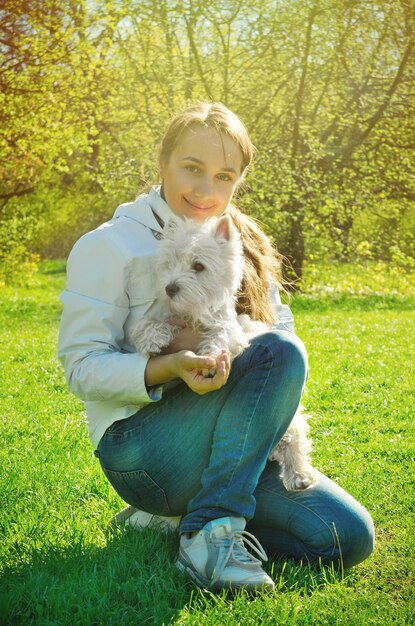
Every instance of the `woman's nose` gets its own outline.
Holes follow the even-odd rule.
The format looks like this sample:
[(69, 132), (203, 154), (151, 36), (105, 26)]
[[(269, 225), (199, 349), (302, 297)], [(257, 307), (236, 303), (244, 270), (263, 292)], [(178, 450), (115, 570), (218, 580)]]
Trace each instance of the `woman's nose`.
[(200, 178), (197, 182), (195, 190), (195, 194), (200, 197), (209, 197), (213, 195), (213, 191), (214, 187), (213, 184), (213, 180), (209, 177), (205, 176)]

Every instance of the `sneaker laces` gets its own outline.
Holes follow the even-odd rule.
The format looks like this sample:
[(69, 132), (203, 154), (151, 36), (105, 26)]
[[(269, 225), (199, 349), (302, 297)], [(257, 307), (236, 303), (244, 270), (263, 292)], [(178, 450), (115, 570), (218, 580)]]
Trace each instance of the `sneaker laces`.
[[(220, 551), (227, 550), (224, 555), (222, 551), (222, 561), (219, 567), (215, 569), (214, 576), (214, 580), (219, 580), (223, 572), (227, 565), (232, 563), (241, 564), (246, 567), (257, 567), (264, 561), (268, 560), (266, 553), (256, 537), (247, 531), (242, 530), (240, 531), (234, 531), (226, 537), (216, 537), (213, 530), (210, 535), (212, 543), (218, 547)], [(245, 544), (254, 552), (259, 556), (259, 559), (254, 557), (247, 549), (244, 544)]]

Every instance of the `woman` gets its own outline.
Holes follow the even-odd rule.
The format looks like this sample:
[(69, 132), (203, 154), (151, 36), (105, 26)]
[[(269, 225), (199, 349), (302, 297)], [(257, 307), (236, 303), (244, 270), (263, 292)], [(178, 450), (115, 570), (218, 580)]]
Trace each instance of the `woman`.
[[(200, 585), (217, 589), (242, 586), (252, 590), (275, 587), (273, 581), (262, 568), (260, 560), (247, 551), (244, 542), (263, 560), (268, 555), (351, 566), (365, 559), (373, 549), (373, 523), (365, 508), (322, 474), (316, 487), (288, 493), (279, 479), (277, 463), (266, 463), (270, 450), (284, 434), (299, 405), (307, 374), (307, 356), (303, 345), (283, 319), (290, 312), (278, 300), (278, 260), (262, 230), (230, 204), (233, 196), (242, 182), (253, 157), (253, 147), (242, 121), (223, 105), (205, 103), (187, 108), (173, 119), (162, 142), (159, 159), (161, 186), (118, 208), (112, 220), (78, 240), (69, 258), (67, 288), (61, 297), (64, 306), (58, 350), (71, 390), (86, 402), (91, 439), (104, 472), (120, 496), (132, 506), (159, 516), (181, 516), (178, 567)], [(155, 301), (153, 258), (165, 223), (171, 219), (191, 218), (200, 221), (229, 212), (242, 237), (245, 259), (244, 279), (238, 301), (239, 310), (269, 324), (273, 329), (253, 339), (249, 347), (231, 363), (226, 352), (216, 359), (194, 354), (199, 339), (190, 328), (183, 328), (164, 354), (146, 359), (126, 342), (128, 331)], [(281, 323), (274, 324), (277, 312)]]

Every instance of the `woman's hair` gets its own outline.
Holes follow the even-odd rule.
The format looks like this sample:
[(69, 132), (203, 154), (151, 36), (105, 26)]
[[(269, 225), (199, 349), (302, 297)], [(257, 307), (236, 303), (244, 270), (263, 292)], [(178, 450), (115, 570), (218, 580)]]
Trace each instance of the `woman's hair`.
[[(281, 257), (273, 246), (268, 238), (254, 220), (243, 213), (235, 205), (230, 205), (228, 211), (235, 226), (240, 233), (244, 252), (244, 272), (242, 284), (237, 296), (237, 313), (246, 313), (253, 319), (269, 323), (275, 321), (276, 315), (270, 302), (268, 293), (270, 280), (274, 280), (278, 286), (282, 286), (281, 269)], [(238, 117), (226, 107), (220, 103), (208, 103), (204, 102), (187, 107), (173, 118), (161, 142), (159, 154), (159, 162), (163, 167), (167, 164), (173, 151), (179, 146), (186, 131), (196, 127), (211, 128), (231, 138), (239, 147), (242, 153), (242, 178), (244, 177), (254, 157), (255, 149), (244, 125)]]
[(167, 164), (171, 154), (180, 144), (184, 135), (188, 129), (192, 129), (198, 127), (213, 129), (230, 137), (240, 148), (243, 156), (241, 173), (245, 173), (253, 159), (255, 150), (244, 125), (240, 119), (232, 112), (220, 103), (207, 103), (203, 102), (188, 107), (174, 117), (171, 122), (161, 142), (159, 154), (159, 161), (161, 165)]

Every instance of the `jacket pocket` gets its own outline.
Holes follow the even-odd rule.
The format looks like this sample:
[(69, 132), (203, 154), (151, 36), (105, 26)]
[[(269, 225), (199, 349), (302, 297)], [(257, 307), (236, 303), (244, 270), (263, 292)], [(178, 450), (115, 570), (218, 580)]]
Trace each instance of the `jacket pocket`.
[(132, 471), (124, 472), (109, 470), (102, 467), (104, 472), (109, 481), (121, 498), (131, 505), (150, 513), (166, 516), (171, 515), (171, 511), (164, 491), (150, 476), (145, 470), (140, 469)]

